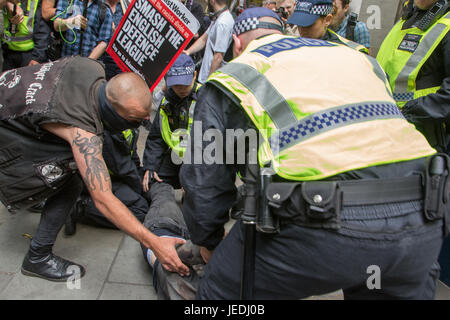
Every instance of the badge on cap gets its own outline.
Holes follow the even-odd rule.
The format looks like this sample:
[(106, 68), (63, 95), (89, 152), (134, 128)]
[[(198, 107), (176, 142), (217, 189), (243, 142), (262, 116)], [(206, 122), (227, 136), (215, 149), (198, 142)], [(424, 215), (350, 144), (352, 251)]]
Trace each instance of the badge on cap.
[(310, 13), (311, 9), (311, 8), (313, 5), (312, 3), (308, 2), (298, 2), (295, 9), (297, 11), (301, 11), (306, 13)]

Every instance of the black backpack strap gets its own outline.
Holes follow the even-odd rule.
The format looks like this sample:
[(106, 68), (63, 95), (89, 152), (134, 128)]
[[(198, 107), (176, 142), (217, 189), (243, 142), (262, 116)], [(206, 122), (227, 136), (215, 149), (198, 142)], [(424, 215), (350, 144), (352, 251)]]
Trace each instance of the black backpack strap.
[(354, 32), (357, 22), (358, 15), (356, 13), (352, 12), (349, 15), (349, 17), (347, 25), (345, 38), (349, 40), (354, 41)]

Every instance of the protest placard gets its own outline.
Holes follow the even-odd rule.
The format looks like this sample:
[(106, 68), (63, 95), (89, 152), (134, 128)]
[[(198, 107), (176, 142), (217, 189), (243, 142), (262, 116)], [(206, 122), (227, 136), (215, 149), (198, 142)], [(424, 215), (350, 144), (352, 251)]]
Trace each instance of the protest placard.
[(167, 71), (201, 26), (196, 19), (180, 1), (176, 0), (133, 0), (129, 6), (109, 45), (107, 51), (123, 71), (130, 71), (140, 74), (145, 80), (152, 91)]

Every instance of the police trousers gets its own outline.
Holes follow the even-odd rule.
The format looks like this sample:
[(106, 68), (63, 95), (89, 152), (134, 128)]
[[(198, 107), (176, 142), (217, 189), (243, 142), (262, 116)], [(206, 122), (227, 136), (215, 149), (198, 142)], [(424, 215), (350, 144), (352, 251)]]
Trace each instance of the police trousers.
[[(443, 240), (443, 219), (430, 222), (424, 218), (422, 201), (409, 201), (407, 202), (365, 206), (344, 207), (340, 214), (340, 227), (334, 230), (309, 227), (291, 223), (281, 224), (280, 233), (275, 235), (269, 235), (257, 232), (256, 239), (255, 280), (254, 299), (302, 299), (314, 295), (320, 295), (343, 289), (344, 299), (433, 299), (439, 275), (439, 265), (436, 263)], [(243, 228), (242, 222), (238, 222), (215, 250), (207, 266), (197, 294), (197, 299), (239, 299), (242, 260)]]

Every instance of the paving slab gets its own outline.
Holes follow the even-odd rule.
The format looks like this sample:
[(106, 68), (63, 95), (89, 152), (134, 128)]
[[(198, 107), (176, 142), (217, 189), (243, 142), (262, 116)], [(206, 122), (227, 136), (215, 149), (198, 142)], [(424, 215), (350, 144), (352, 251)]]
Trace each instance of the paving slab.
[(450, 300), (450, 287), (449, 287), (445, 284), (439, 280), (436, 292), (435, 300)]
[(152, 285), (141, 285), (121, 283), (110, 283), (106, 283), (103, 291), (98, 300), (156, 300), (157, 296)]
[(78, 225), (77, 232), (75, 236), (68, 238), (64, 237), (61, 232), (56, 242), (54, 249), (54, 253), (72, 261), (79, 263), (86, 268), (86, 275), (79, 280), (79, 287), (77, 282), (72, 281), (68, 283), (57, 283), (48, 281), (38, 278), (25, 276), (18, 272), (8, 284), (0, 293), (0, 299), (83, 299), (93, 300), (98, 297), (103, 287), (120, 244), (124, 235), (122, 232), (116, 230), (100, 229), (82, 225)]
[(15, 214), (10, 214), (3, 205), (0, 204), (0, 271), (5, 272), (19, 272), (24, 257), (28, 249), (30, 243), (30, 239), (24, 237), (23, 234), (34, 234), (38, 226), (40, 218), (40, 214), (31, 213), (26, 211), (20, 211)]
[(152, 277), (151, 270), (148, 265), (143, 256), (141, 248), (139, 243), (128, 235), (125, 235), (118, 252), (115, 260), (112, 266), (111, 271), (107, 280), (109, 282), (114, 282), (141, 285), (152, 285)]
[(5, 287), (6, 287), (16, 274), (17, 273), (9, 272), (1, 272), (0, 270), (0, 294)]

